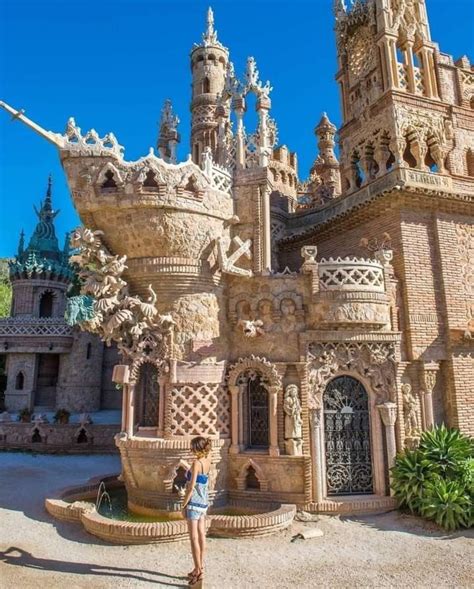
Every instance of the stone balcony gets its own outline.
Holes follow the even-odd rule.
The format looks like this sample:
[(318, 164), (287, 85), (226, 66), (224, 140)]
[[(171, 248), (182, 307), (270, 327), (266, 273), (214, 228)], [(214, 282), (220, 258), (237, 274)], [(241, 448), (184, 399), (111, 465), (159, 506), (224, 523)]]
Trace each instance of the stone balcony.
[(60, 317), (48, 318), (24, 317), (17, 317), (13, 318), (0, 319), (0, 350), (6, 349), (10, 352), (34, 352), (51, 351), (54, 349), (55, 354), (69, 351), (73, 342), (73, 328), (66, 323), (64, 319)]
[(387, 291), (386, 265), (376, 260), (351, 257), (323, 259), (319, 262), (313, 265), (312, 271), (317, 275), (317, 280), (314, 280), (312, 304), (310, 306), (310, 320), (313, 328), (322, 329), (390, 329), (390, 301)]

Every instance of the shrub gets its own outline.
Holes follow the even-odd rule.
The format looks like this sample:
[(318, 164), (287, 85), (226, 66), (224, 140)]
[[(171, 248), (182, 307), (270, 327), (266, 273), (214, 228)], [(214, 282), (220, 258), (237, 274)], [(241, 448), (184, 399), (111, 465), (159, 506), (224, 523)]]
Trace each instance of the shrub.
[(411, 512), (435, 521), (439, 525), (448, 530), (452, 530), (462, 527), (470, 527), (474, 521), (473, 507), (474, 499), (474, 441), (457, 430), (447, 428), (442, 425), (422, 433), (418, 448), (405, 451), (397, 456), (392, 471), (392, 487), (401, 507), (408, 508)]

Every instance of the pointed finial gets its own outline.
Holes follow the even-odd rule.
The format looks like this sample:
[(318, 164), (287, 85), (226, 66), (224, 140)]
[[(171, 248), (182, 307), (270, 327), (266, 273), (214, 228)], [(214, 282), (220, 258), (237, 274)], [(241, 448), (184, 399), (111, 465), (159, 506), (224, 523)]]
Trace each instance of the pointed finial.
[(18, 252), (17, 257), (20, 259), (24, 252), (24, 242), (25, 234), (23, 228), (20, 233), (18, 248)]
[(48, 177), (48, 183), (45, 200), (42, 207), (44, 211), (52, 211), (52, 177), (51, 172)]
[(70, 251), (70, 233), (72, 232), (66, 231), (65, 234), (65, 240), (63, 250), (63, 255), (65, 260), (69, 259)]
[(211, 7), (209, 7), (207, 12), (206, 25), (206, 31), (203, 35), (203, 40), (205, 45), (214, 44), (217, 42), (217, 32), (214, 27), (214, 15), (213, 11)]

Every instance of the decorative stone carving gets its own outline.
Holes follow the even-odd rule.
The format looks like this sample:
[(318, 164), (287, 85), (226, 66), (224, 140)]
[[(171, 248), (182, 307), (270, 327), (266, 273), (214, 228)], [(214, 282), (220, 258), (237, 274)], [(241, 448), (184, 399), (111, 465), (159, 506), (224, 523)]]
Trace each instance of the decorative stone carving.
[(317, 262), (316, 258), (318, 250), (316, 245), (311, 245), (309, 246), (303, 246), (301, 250), (301, 255), (304, 259), (304, 264), (317, 264)]
[(408, 382), (401, 385), (403, 401), (403, 410), (405, 434), (407, 441), (407, 445), (411, 447), (416, 443), (419, 438), (421, 430), (418, 409), (418, 402), (415, 396), (412, 392), (412, 387)]
[[(163, 357), (169, 349), (171, 333), (174, 325), (174, 319), (169, 315), (159, 315), (156, 309), (156, 295), (150, 285), (148, 289), (150, 294), (145, 302), (138, 296), (130, 296), (127, 284), (121, 277), (125, 269), (126, 256), (112, 256), (101, 242), (102, 231), (93, 232), (86, 228), (78, 228), (72, 233), (71, 246), (77, 248), (80, 252), (71, 257), (71, 261), (80, 267), (79, 276), (82, 283), (80, 301), (93, 300), (93, 316), (85, 318), (76, 312), (72, 313), (68, 312), (68, 321), (78, 323), (82, 329), (98, 334), (108, 344), (116, 342), (121, 352), (130, 357), (151, 355), (155, 357)], [(69, 304), (69, 308), (73, 308), (78, 299), (74, 296)]]
[(308, 350), (309, 366), (309, 385), (310, 393), (308, 402), (311, 409), (321, 406), (321, 399), (328, 381), (338, 374), (350, 373), (358, 375), (364, 380), (369, 382), (373, 393), (380, 402), (394, 399), (396, 390), (395, 381), (395, 348), (393, 343), (378, 342), (368, 343), (364, 342), (350, 343), (337, 342), (337, 343), (311, 343)]
[(236, 236), (232, 239), (232, 243), (238, 248), (231, 254), (226, 253), (225, 249), (224, 240), (220, 238), (217, 239), (218, 257), (220, 267), (222, 272), (232, 274), (251, 277), (253, 274), (250, 269), (243, 269), (235, 266), (236, 262), (243, 256), (249, 260), (252, 260), (251, 249), (251, 240), (249, 239), (243, 242), (240, 237)]
[(463, 335), (466, 340), (474, 340), (474, 225), (466, 224), (457, 224), (456, 231), (461, 264), (461, 276), (464, 294), (466, 313), (466, 324)]
[(283, 408), (285, 415), (285, 445), (287, 454), (300, 456), (302, 453), (302, 425), (303, 421), (301, 415), (301, 404), (299, 398), (298, 389), (297, 385), (289, 384), (285, 390)]
[(237, 324), (238, 329), (248, 338), (254, 338), (265, 333), (265, 331), (263, 328), (263, 322), (260, 320), (248, 320), (240, 319)]
[(239, 375), (249, 370), (252, 371), (257, 371), (261, 376), (261, 384), (266, 387), (269, 392), (277, 392), (281, 387), (281, 377), (274, 364), (270, 363), (267, 359), (252, 355), (245, 358), (240, 358), (236, 363), (229, 367), (227, 375), (227, 379), (229, 386), (236, 385)]

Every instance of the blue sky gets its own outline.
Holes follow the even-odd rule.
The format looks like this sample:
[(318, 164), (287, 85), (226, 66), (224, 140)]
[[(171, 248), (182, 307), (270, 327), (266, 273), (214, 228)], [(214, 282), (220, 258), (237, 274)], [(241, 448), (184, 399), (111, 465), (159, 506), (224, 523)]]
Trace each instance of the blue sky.
[[(116, 0), (0, 0), (0, 97), (16, 108), (25, 108), (27, 115), (46, 129), (62, 132), (70, 115), (84, 131), (93, 127), (102, 135), (112, 130), (125, 148), (126, 159), (135, 159), (147, 153), (156, 140), (157, 122), (163, 101), (170, 97), (181, 120), (179, 157), (184, 160), (189, 150), (190, 90), (189, 53), (194, 42), (201, 40), (208, 1)], [(280, 141), (299, 153), (300, 177), (305, 177), (316, 154), (314, 127), (325, 109), (336, 124), (340, 123), (339, 98), (335, 81), (336, 59), (333, 28), (332, 0), (213, 0), (218, 37), (230, 50), (238, 74), (242, 74), (248, 54), (255, 56), (262, 79), (269, 79), (274, 87), (272, 113), (278, 124)], [(56, 223), (59, 237), (78, 223), (55, 148), (18, 122), (12, 124), (3, 110), (0, 114), (0, 256), (12, 256), (16, 250), (19, 230), (23, 227), (29, 237), (36, 221), (32, 206), (43, 198), (49, 172), (53, 174), (55, 207), (62, 209)], [(474, 60), (474, 0), (427, 0), (433, 41), (439, 42), (441, 50), (457, 57), (467, 53)]]

